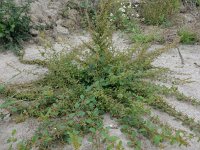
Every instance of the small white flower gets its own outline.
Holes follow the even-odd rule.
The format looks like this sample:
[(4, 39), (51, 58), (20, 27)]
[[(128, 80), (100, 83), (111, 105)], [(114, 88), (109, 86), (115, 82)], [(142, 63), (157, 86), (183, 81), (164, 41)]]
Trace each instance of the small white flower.
[(179, 134), (182, 138), (184, 135), (181, 131)]
[(119, 11), (124, 12), (125, 12), (125, 9), (123, 8), (119, 8)]
[(138, 5), (138, 4), (136, 4), (135, 6), (137, 9)]
[(122, 17), (126, 17), (126, 14), (122, 14)]
[(113, 13), (110, 13), (110, 17), (113, 17), (114, 16)]
[(141, 16), (138, 14), (136, 14), (137, 19), (139, 17)]

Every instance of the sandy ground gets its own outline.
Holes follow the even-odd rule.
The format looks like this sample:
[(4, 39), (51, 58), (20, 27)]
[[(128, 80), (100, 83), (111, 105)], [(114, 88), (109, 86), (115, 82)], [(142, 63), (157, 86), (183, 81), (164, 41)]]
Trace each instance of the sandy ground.
[[(200, 46), (192, 45), (194, 46), (186, 46), (180, 45), (179, 47), (184, 59), (184, 66), (181, 62), (177, 49), (172, 49), (166, 53), (163, 54), (154, 61), (153, 65), (157, 66), (166, 67), (174, 72), (169, 75), (181, 79), (189, 79), (194, 82), (177, 85), (179, 91), (183, 92), (186, 96), (191, 96), (199, 100), (200, 100), (200, 67), (197, 65), (200, 64)], [(48, 70), (39, 66), (35, 65), (28, 65), (20, 63), (17, 56), (16, 56), (10, 52), (5, 53), (0, 53), (0, 83), (9, 84), (21, 83), (25, 83), (30, 82), (39, 78), (49, 71)], [(16, 137), (20, 140), (27, 139), (33, 134), (38, 125), (38, 121), (31, 119), (26, 121), (22, 123), (17, 124), (9, 118), (9, 114), (6, 119), (0, 121), (0, 150), (7, 150), (9, 146), (6, 141), (11, 135), (12, 130), (16, 128), (17, 132)], [(200, 107), (195, 107), (186, 103), (178, 101), (174, 98), (170, 98), (166, 100), (170, 105), (174, 106), (176, 110), (182, 112), (190, 117), (195, 119), (195, 121), (200, 121)], [(133, 149), (127, 146), (128, 139), (126, 137), (120, 130), (120, 128), (117, 124), (117, 122), (108, 115), (105, 115), (104, 119), (104, 123), (105, 127), (110, 127), (117, 126), (109, 131), (111, 135), (118, 136), (123, 142), (123, 144), (126, 150)], [(167, 123), (171, 126), (177, 129), (181, 129), (186, 131), (191, 132), (188, 128), (184, 126), (178, 121), (174, 118), (165, 113), (154, 110), (153, 111), (152, 115), (155, 115), (159, 116), (162, 122)], [(28, 60), (41, 59), (41, 60), (46, 59), (41, 55), (41, 51), (45, 51), (42, 47), (35, 45), (28, 45), (25, 49), (25, 55), (24, 59)], [(180, 147), (177, 145), (170, 146), (172, 145), (166, 144), (165, 150), (200, 150), (200, 143), (198, 143), (194, 140), (192, 140), (189, 147)], [(87, 41), (91, 40), (89, 35), (73, 35), (68, 40), (71, 46), (76, 46), (81, 44), (82, 40)], [(127, 40), (121, 38), (122, 35), (116, 34), (113, 37), (114, 46), (118, 49), (125, 49), (129, 46)], [(159, 149), (151, 144), (149, 141), (144, 139), (143, 144), (144, 144), (143, 149), (146, 150), (155, 150)], [(65, 43), (63, 46), (63, 44), (55, 43), (55, 48), (59, 51), (66, 50), (70, 50), (70, 46)], [(87, 139), (84, 139), (82, 150), (87, 150), (92, 149), (90, 143), (88, 143)], [(71, 146), (66, 146), (64, 147), (59, 147), (54, 149), (60, 150), (58, 149), (72, 150)], [(155, 45), (151, 47), (154, 49), (161, 46)], [(0, 110), (2, 112), (6, 113), (6, 110)], [(168, 83), (166, 84), (172, 85), (172, 83)], [(0, 100), (0, 104), (4, 101)]]
[(19, 60), (13, 53), (9, 52), (6, 53), (0, 53), (0, 83), (12, 84), (17, 83), (25, 83), (30, 82), (37, 79), (43, 75), (47, 72), (47, 68), (43, 68), (37, 65), (28, 65), (22, 64)]
[[(182, 45), (178, 47), (182, 55), (184, 60), (184, 64), (181, 64), (181, 60), (178, 53), (177, 49), (173, 49), (171, 50), (167, 53), (163, 54), (156, 60), (155, 60), (153, 64), (156, 66), (165, 67), (170, 69), (170, 70), (176, 72), (170, 75), (180, 79), (185, 79), (189, 81), (191, 81), (191, 83), (190, 83), (179, 85), (178, 86), (179, 91), (183, 92), (185, 95), (190, 96), (196, 98), (200, 100), (200, 46), (198, 45), (191, 45), (185, 46), (187, 45)], [(154, 47), (159, 47), (157, 46), (151, 46)]]

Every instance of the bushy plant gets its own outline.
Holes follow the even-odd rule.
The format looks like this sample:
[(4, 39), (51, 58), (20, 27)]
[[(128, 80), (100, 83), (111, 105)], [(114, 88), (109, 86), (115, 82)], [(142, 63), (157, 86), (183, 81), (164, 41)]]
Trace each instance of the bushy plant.
[(163, 44), (165, 42), (162, 36), (160, 36), (156, 34), (151, 33), (149, 34), (148, 35), (141, 32), (135, 32), (134, 34), (133, 32), (132, 38), (133, 42), (138, 43), (145, 43), (158, 42)]
[[(130, 2), (124, 0), (119, 1), (118, 2), (116, 1), (112, 8), (109, 11), (110, 15), (109, 17), (114, 26), (113, 27), (117, 29), (124, 30), (128, 32), (130, 32), (134, 27), (135, 29), (135, 23), (133, 19), (132, 19), (134, 14), (133, 13), (133, 8)], [(68, 17), (70, 8), (71, 9), (76, 9), (81, 17), (80, 20), (80, 26), (84, 28), (87, 28), (89, 25), (88, 18), (91, 21), (95, 20), (95, 16), (98, 8), (97, 6), (99, 2), (100, 1), (84, 0), (79, 3), (75, 1), (71, 0), (67, 2), (64, 8), (61, 12), (61, 14), (64, 18)]]
[(184, 44), (196, 44), (194, 43), (198, 42), (198, 37), (196, 33), (184, 28), (180, 29), (178, 32), (179, 37), (180, 35), (180, 42)]
[(117, 5), (111, 9), (110, 14), (110, 21), (112, 22), (116, 29), (124, 30), (128, 32), (131, 32), (135, 27), (136, 29), (136, 23), (134, 19), (133, 20), (134, 12), (134, 8), (132, 6), (131, 2), (128, 2), (125, 0), (124, 1), (122, 0), (121, 3), (116, 3)]
[(0, 3), (0, 42), (4, 49), (11, 49), (15, 52), (17, 53), (21, 47), (21, 43), (23, 40), (27, 40), (30, 36), (29, 32), (30, 28), (30, 18), (28, 15), (29, 4), (26, 4), (22, 6), (17, 6), (14, 2), (13, 0), (2, 0)]
[(146, 23), (149, 24), (158, 25), (163, 23), (164, 22), (179, 9), (180, 1), (178, 0), (143, 0), (143, 3), (141, 4), (140, 13), (142, 17), (144, 17)]
[[(163, 72), (163, 68), (155, 68), (150, 64), (154, 59), (167, 49), (166, 47), (155, 51), (148, 52), (147, 47), (132, 48), (122, 52), (117, 51), (113, 49), (111, 40), (112, 34), (112, 25), (110, 21), (110, 10), (114, 4), (112, 0), (103, 0), (100, 4), (94, 21), (90, 23), (91, 36), (93, 41), (73, 50), (66, 54), (55, 55), (47, 64), (49, 71), (45, 78), (31, 84), (18, 86), (17, 90), (13, 87), (6, 89), (3, 94), (11, 97), (0, 108), (6, 107), (12, 114), (21, 114), (24, 118), (33, 117), (43, 120), (38, 130), (31, 140), (26, 143), (27, 149), (31, 149), (33, 145), (42, 149), (50, 149), (50, 146), (56, 142), (67, 143), (72, 143), (77, 150), (80, 146), (80, 140), (77, 135), (82, 136), (90, 134), (94, 140), (97, 134), (99, 139), (105, 138), (107, 148), (113, 147), (120, 150), (121, 144), (114, 144), (115, 138), (111, 137), (107, 135), (103, 126), (103, 115), (108, 113), (117, 119), (121, 126), (123, 132), (132, 140), (128, 143), (137, 149), (141, 148), (141, 135), (145, 136), (153, 143), (158, 146), (163, 142), (167, 141), (173, 144), (176, 142), (182, 145), (187, 145), (187, 135), (182, 131), (173, 129), (150, 115), (150, 108), (158, 109), (175, 116), (182, 121), (188, 121), (188, 118), (177, 112), (171, 106), (166, 103), (160, 94), (165, 94), (169, 93), (169, 89), (151, 83), (146, 79), (151, 79), (156, 78), (159, 74)], [(199, 127), (193, 122), (193, 130)]]
[(197, 0), (197, 5), (200, 6), (200, 0)]

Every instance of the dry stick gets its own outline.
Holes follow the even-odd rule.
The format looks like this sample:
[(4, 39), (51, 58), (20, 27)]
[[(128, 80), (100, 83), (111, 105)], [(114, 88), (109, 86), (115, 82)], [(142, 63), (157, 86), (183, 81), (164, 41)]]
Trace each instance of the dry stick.
[(195, 62), (196, 63), (194, 63), (196, 67), (200, 67), (200, 65)]
[(184, 60), (179, 48), (178, 46), (177, 49), (181, 60), (181, 64), (184, 65)]

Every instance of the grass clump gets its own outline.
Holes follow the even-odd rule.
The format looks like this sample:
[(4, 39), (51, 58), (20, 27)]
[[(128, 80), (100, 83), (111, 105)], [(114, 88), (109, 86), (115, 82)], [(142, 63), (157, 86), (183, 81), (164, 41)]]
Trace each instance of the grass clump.
[(151, 33), (147, 34), (142, 33), (142, 31), (138, 31), (140, 32), (133, 32), (132, 35), (132, 41), (135, 43), (149, 43), (156, 42), (164, 44), (163, 43), (165, 42), (163, 38), (164, 37), (162, 37), (159, 35), (155, 33)]
[(168, 20), (170, 16), (174, 14), (179, 9), (180, 1), (178, 0), (143, 0), (143, 2), (140, 9), (140, 13), (143, 18), (144, 16), (145, 21), (147, 24), (158, 25), (162, 24)]
[(191, 31), (187, 29), (182, 28), (182, 30), (181, 28), (178, 32), (179, 37), (180, 35), (180, 42), (183, 44), (194, 44), (199, 41), (198, 38), (197, 34), (196, 33)]
[(17, 6), (14, 2), (13, 0), (2, 0), (0, 3), (0, 43), (3, 47), (5, 49), (11, 49), (16, 53), (18, 53), (20, 48), (21, 48), (21, 42), (30, 38), (29, 29), (30, 31), (30, 18), (28, 15), (29, 5), (28, 3), (23, 5), (24, 6)]
[[(111, 149), (121, 149), (121, 143), (116, 144), (116, 138), (109, 136), (103, 126), (103, 115), (107, 113), (116, 118), (122, 127), (122, 130), (130, 139), (129, 145), (141, 150), (141, 135), (147, 138), (153, 143), (158, 146), (163, 142), (178, 143), (181, 145), (187, 145), (186, 137), (183, 131), (175, 130), (156, 119), (150, 116), (150, 107), (172, 113), (173, 109), (168, 105), (160, 95), (163, 94), (162, 88), (147, 81), (146, 79), (151, 79), (156, 78), (159, 73), (163, 72), (163, 68), (155, 68), (150, 63), (160, 54), (167, 49), (165, 48), (150, 52), (147, 51), (147, 48), (132, 48), (122, 52), (117, 51), (113, 49), (111, 41), (112, 33), (112, 25), (109, 18), (111, 9), (116, 1), (108, 0), (103, 0), (99, 5), (95, 20), (90, 24), (90, 28), (92, 39), (92, 43), (86, 43), (80, 48), (76, 48), (72, 51), (66, 54), (55, 55), (45, 66), (50, 70), (44, 79), (28, 85), (23, 85), (15, 91), (15, 88), (5, 90), (3, 94), (11, 97), (6, 101), (4, 105), (12, 114), (18, 114), (24, 118), (33, 117), (40, 119), (42, 122), (36, 133), (30, 141), (27, 141), (24, 147), (29, 150), (34, 146), (43, 149), (50, 149), (55, 142), (68, 143), (72, 143), (76, 149), (79, 149), (82, 137), (87, 134), (91, 135), (93, 141), (101, 141), (96, 138), (104, 139), (106, 148)], [(93, 149), (98, 149), (98, 146)]]
[(0, 84), (0, 94), (4, 92), (5, 88), (6, 87), (2, 84)]

